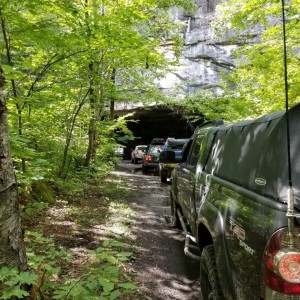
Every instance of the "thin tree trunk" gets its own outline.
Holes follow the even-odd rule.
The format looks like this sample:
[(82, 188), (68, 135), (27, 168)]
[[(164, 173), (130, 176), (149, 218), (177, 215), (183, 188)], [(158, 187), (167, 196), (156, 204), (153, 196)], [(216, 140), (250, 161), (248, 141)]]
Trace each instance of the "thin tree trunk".
[[(67, 174), (67, 172), (65, 172), (65, 168), (68, 154), (70, 146), (70, 143), (72, 138), (75, 125), (77, 117), (83, 106), (86, 102), (88, 98), (89, 97), (87, 97), (90, 91), (88, 89), (88, 91), (85, 95), (81, 100), (77, 108), (75, 107), (73, 111), (72, 116), (70, 127), (67, 133), (66, 142), (64, 149), (63, 160), (58, 173), (58, 177), (63, 178), (63, 177), (66, 178)], [(64, 173), (64, 177), (63, 175)]]
[(8, 124), (6, 110), (6, 105), (4, 97), (4, 84), (5, 80), (3, 76), (2, 70), (0, 67), (0, 233), (1, 231), (0, 240), (0, 266), (17, 267), (22, 271), (26, 270), (27, 266), (26, 256), (24, 246), (19, 212), (18, 189), (11, 156), (10, 152), (9, 141)]
[(101, 120), (103, 113), (104, 106), (103, 101), (98, 101), (96, 102), (92, 100), (91, 104), (92, 112), (93, 110), (92, 116), (90, 120), (89, 127), (88, 136), (89, 142), (85, 160), (85, 162), (84, 166), (89, 167), (91, 163), (91, 161), (96, 159), (97, 148), (99, 147), (99, 134), (98, 125)]
[(113, 120), (114, 120), (115, 112), (115, 102), (116, 101), (112, 100), (110, 102), (110, 119)]
[(88, 139), (89, 141), (85, 159), (84, 166), (86, 167), (90, 167), (91, 161), (95, 155), (94, 150), (95, 152), (96, 130), (96, 121), (94, 117), (94, 116), (90, 119), (88, 135)]
[[(91, 115), (89, 124), (88, 137), (88, 146), (85, 158), (84, 165), (85, 167), (89, 167), (93, 156), (93, 152), (95, 147), (95, 138), (96, 126), (95, 107), (96, 103), (95, 99), (94, 90), (95, 89), (91, 88), (89, 97), (91, 110)], [(92, 71), (92, 67), (90, 64), (90, 71)], [(91, 81), (91, 85), (93, 84)]]
[[(113, 120), (114, 120), (115, 114), (115, 101), (113, 96), (111, 97), (110, 106), (110, 119)], [(115, 86), (116, 69), (114, 68), (111, 75), (111, 79), (113, 87)]]

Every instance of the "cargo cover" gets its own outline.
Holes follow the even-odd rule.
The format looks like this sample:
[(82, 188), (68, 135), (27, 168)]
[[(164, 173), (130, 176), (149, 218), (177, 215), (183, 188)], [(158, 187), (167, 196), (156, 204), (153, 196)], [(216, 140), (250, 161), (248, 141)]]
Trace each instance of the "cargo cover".
[[(226, 125), (220, 126), (216, 132), (211, 151), (205, 170), (205, 171), (259, 193), (272, 198), (278, 201), (286, 203), (288, 195), (288, 166), (287, 125), (286, 111), (278, 111), (280, 112), (271, 113), (255, 120), (249, 121), (244, 121)], [(300, 102), (289, 110), (290, 136), (291, 161), (292, 171), (292, 181), (295, 194), (295, 207), (300, 208)]]

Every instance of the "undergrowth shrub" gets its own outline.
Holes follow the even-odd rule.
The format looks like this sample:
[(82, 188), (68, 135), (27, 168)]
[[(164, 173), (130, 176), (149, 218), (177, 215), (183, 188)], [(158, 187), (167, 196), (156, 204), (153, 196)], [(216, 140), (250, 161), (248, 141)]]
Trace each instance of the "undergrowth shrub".
[(48, 209), (49, 204), (44, 202), (35, 202), (28, 204), (25, 206), (21, 212), (21, 218), (29, 221), (35, 218), (38, 218), (40, 213), (46, 209), (47, 207)]
[(2, 267), (0, 270), (0, 299), (13, 299), (15, 297), (19, 299), (23, 299), (24, 297), (29, 296), (29, 292), (23, 289), (24, 285), (32, 285), (37, 281), (38, 276), (32, 273), (28, 272), (21, 272), (20, 274), (17, 268), (10, 269), (6, 267)]
[(122, 272), (122, 267), (124, 262), (128, 261), (132, 255), (132, 253), (122, 251), (125, 245), (123, 243), (115, 241), (110, 242), (108, 241), (103, 241), (103, 246), (94, 250), (90, 250), (89, 253), (93, 255), (94, 259), (91, 263), (84, 266), (85, 273), (81, 277), (80, 279), (69, 279), (65, 278), (65, 283), (57, 289), (54, 293), (53, 299), (59, 300), (64, 299), (76, 300), (83, 299), (92, 299), (107, 300), (122, 299), (120, 298), (131, 294), (136, 290), (136, 286), (131, 283), (131, 278)]
[[(56, 249), (53, 239), (46, 237), (36, 232), (27, 232), (25, 240), (26, 242), (28, 263), (32, 271), (20, 273), (15, 269), (9, 269), (5, 267), (0, 269), (0, 299), (13, 299), (10, 297), (23, 298), (28, 296), (32, 299), (81, 300), (81, 299), (90, 300), (94, 299), (107, 300), (121, 299), (136, 292), (136, 286), (131, 283), (131, 277), (122, 271), (123, 264), (131, 258), (132, 252), (123, 251), (125, 244), (117, 241), (104, 241), (102, 247), (87, 252), (92, 255), (92, 259), (82, 267), (82, 274), (78, 277), (74, 278), (74, 274), (60, 275), (61, 270), (58, 266), (71, 260), (72, 258), (65, 249)], [(24, 285), (31, 286), (31, 290), (27, 291), (23, 289)]]

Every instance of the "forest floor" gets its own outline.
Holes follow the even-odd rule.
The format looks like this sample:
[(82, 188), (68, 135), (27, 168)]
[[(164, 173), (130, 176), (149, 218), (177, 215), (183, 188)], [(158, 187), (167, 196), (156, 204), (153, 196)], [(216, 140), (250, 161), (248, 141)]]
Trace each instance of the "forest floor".
[(132, 283), (137, 286), (137, 291), (132, 295), (117, 299), (144, 300), (195, 300), (200, 298), (199, 271), (199, 264), (183, 255), (184, 239), (183, 234), (168, 223), (170, 213), (169, 198), (169, 185), (160, 183), (159, 177), (152, 174), (146, 176), (141, 174), (141, 166), (132, 164), (128, 161), (120, 161), (117, 170), (113, 172), (104, 180), (87, 188), (83, 196), (66, 199), (57, 199), (56, 204), (45, 211), (39, 216), (23, 222), (25, 231), (35, 231), (53, 239), (57, 248), (62, 247), (72, 254), (72, 259), (67, 263), (60, 263), (61, 272), (59, 276), (68, 275), (75, 279), (80, 278), (84, 272), (83, 266), (88, 264), (92, 258), (89, 250), (100, 248), (105, 240), (122, 242), (125, 246), (125, 250), (133, 253), (131, 259), (124, 264), (123, 272), (132, 278)]

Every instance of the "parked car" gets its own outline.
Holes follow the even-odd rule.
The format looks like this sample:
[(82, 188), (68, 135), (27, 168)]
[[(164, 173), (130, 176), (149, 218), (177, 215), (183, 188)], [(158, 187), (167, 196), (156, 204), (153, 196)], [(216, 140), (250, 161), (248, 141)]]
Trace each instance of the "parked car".
[(131, 162), (135, 164), (136, 164), (140, 161), (142, 161), (144, 155), (147, 147), (147, 145), (139, 145), (135, 146), (135, 147), (131, 153)]
[(150, 144), (155, 145), (163, 145), (165, 143), (165, 139), (163, 138), (153, 138)]
[(114, 149), (115, 156), (119, 157), (123, 157), (124, 153), (124, 146), (120, 145), (116, 145), (115, 144)]
[[(189, 139), (182, 139), (168, 138), (165, 143), (163, 147), (163, 151), (161, 151), (159, 159), (159, 174), (160, 178), (163, 183), (167, 182), (167, 179), (170, 178), (172, 172), (175, 167), (177, 162), (180, 162), (182, 157), (182, 149), (185, 144), (188, 140)], [(172, 155), (167, 151), (173, 151), (175, 155), (175, 161), (176, 163), (172, 163)]]
[(144, 156), (143, 155), (142, 170), (143, 174), (147, 174), (150, 170), (154, 171), (154, 173), (158, 173), (159, 165), (159, 155), (162, 150), (163, 144), (150, 144), (147, 148), (147, 149)]
[[(200, 261), (200, 282), (203, 299), (250, 300), (300, 299), (300, 122), (300, 103), (287, 111), (274, 112), (255, 120), (248, 120), (223, 126), (221, 121), (211, 122), (199, 127), (185, 146), (181, 163), (177, 164), (172, 174), (171, 195), (171, 209), (175, 225), (182, 228), (186, 236), (184, 253)], [(193, 252), (197, 244), (199, 253)]]

